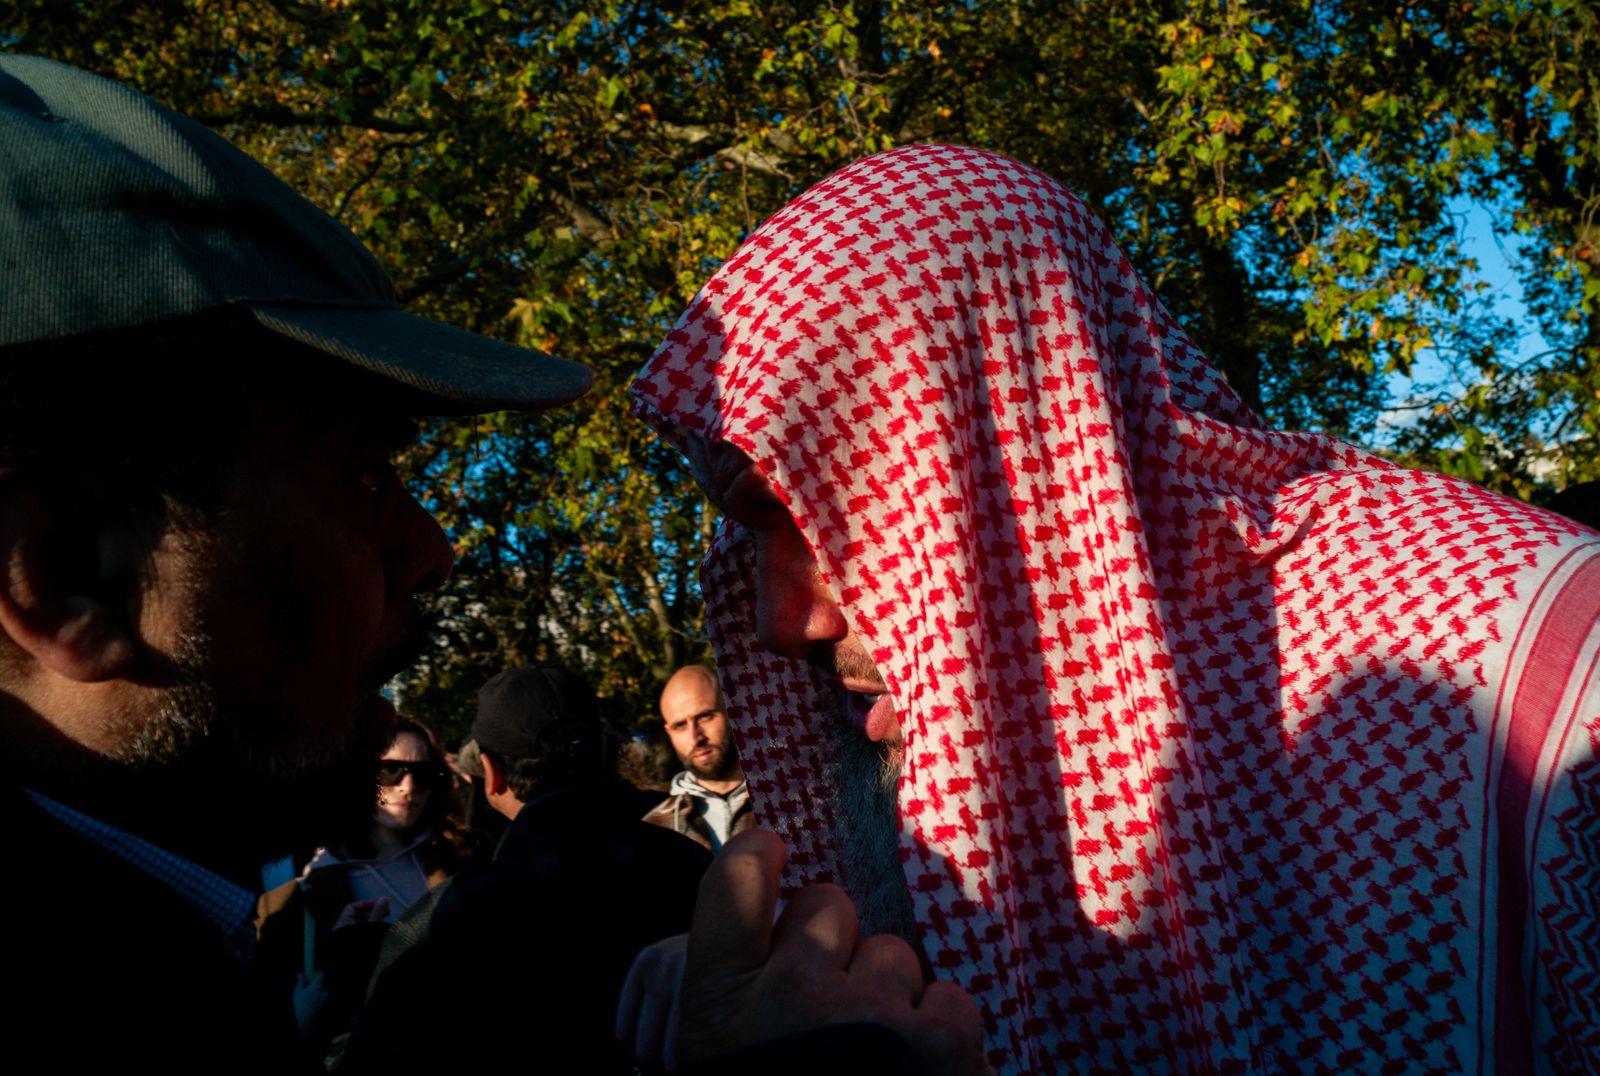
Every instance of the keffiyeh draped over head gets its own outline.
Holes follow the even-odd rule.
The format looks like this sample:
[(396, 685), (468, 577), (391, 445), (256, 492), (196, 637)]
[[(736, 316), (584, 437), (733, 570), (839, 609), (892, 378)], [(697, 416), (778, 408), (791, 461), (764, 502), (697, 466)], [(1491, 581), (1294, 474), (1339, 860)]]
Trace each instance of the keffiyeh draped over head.
[[(850, 622), (889, 683), (905, 733), (901, 854), (925, 948), (937, 973), (968, 988), (986, 1013), (992, 1057), (1004, 1071), (1494, 1068), (1538, 1050), (1593, 1050), (1593, 956), (1553, 940), (1565, 905), (1543, 862), (1566, 855), (1567, 885), (1595, 894), (1593, 743), (1600, 727), (1593, 683), (1595, 547), (1580, 528), (1456, 481), (1405, 470), (1328, 438), (1266, 430), (1200, 356), (1085, 207), (1046, 176), (993, 154), (953, 147), (913, 147), (868, 158), (828, 178), (765, 223), (705, 287), (636, 383), (637, 409), (668, 436), (726, 440), (749, 454), (785, 499)], [(707, 560), (705, 586), (715, 648), (760, 818), (791, 843), (790, 884), (848, 878), (823, 783), (830, 769), (818, 683), (804, 664), (765, 653), (755, 639), (748, 542), (726, 526)]]

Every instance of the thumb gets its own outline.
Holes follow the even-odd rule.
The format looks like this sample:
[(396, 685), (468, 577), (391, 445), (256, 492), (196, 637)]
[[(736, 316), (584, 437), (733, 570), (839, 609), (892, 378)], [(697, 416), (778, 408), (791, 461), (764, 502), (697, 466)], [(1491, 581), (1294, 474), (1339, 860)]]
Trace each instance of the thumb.
[(756, 971), (768, 961), (781, 869), (788, 856), (782, 840), (769, 830), (751, 829), (732, 837), (702, 879), (690, 934), (685, 979), (692, 979), (700, 968), (714, 968), (721, 977)]

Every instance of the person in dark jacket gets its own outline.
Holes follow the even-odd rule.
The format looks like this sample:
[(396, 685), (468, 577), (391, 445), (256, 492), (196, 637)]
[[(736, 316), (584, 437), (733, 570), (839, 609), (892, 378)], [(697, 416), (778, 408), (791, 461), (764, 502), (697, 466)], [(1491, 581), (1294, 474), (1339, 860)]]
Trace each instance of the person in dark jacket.
[(394, 715), (378, 689), (410, 659), (415, 595), (443, 584), (454, 558), (441, 529), (398, 480), (390, 459), (410, 438), (409, 415), (548, 406), (583, 392), (587, 370), (404, 314), (386, 275), (354, 236), (210, 130), (125, 87), (51, 60), (0, 54), (0, 563), (0, 800), (19, 867), (0, 895), (0, 957), (16, 977), (5, 1025), (48, 1054), (39, 1064), (19, 1053), (19, 1067), (290, 1072), (298, 1063), (288, 998), (270, 999), (250, 966), (259, 865), (316, 835), (319, 824), (372, 810), (371, 760)]
[(432, 728), (402, 714), (373, 770), (376, 784), (373, 809), (367, 819), (354, 818), (336, 843), (317, 849), (301, 876), (265, 893), (257, 906), (261, 916), (257, 960), (264, 974), (276, 974), (283, 993), (294, 993), (297, 1022), (303, 1039), (321, 1057), (335, 1049), (363, 998), (389, 924), (433, 887), (479, 858), (480, 836), (459, 823), (444, 752)]
[(369, 1072), (398, 1063), (426, 1069), (458, 1055), (462, 1028), (484, 1028), (475, 1040), (476, 1060), (522, 1065), (534, 1057), (547, 1072), (630, 1072), (631, 1059), (615, 1041), (614, 1022), (621, 985), (637, 953), (648, 944), (689, 929), (699, 882), (711, 855), (692, 841), (638, 818), (636, 791), (617, 779), (607, 763), (603, 733), (593, 693), (579, 677), (559, 665), (541, 664), (503, 672), (483, 687), (472, 735), (480, 750), (489, 803), (512, 820), (491, 863), (458, 874), (437, 888), (392, 926), (346, 1055), (345, 1070)]

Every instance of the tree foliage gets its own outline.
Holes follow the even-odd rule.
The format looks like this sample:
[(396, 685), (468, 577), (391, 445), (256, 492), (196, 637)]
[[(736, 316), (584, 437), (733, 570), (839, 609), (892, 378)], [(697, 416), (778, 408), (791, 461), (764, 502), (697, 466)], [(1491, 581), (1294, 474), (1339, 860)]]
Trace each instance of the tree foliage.
[[(1069, 0), (693, 0), (678, 4), (376, 0), (11, 0), (10, 47), (57, 57), (129, 82), (217, 127), (355, 230), (390, 268), (413, 309), (592, 364), (598, 388), (582, 405), (537, 417), (501, 415), (432, 424), (410, 464), (459, 548), (461, 569), (439, 601), (439, 644), (409, 686), (410, 704), (457, 728), (471, 692), (490, 671), (535, 657), (570, 660), (639, 713), (673, 665), (705, 657), (693, 572), (710, 520), (676, 459), (626, 416), (625, 383), (700, 283), (760, 220), (810, 183), (856, 157), (901, 143), (947, 140), (995, 148), (1061, 177), (1107, 219), (1141, 270), (1238, 389), (1277, 423), (1369, 439), (1385, 406), (1410, 401), (1393, 444), (1407, 458), (1523, 494), (1600, 474), (1600, 223), (1600, 128), (1595, 7), (1569, 0), (1177, 2)], [(1478, 289), (1460, 238), (1460, 209), (1472, 201), (1491, 208), (1517, 251), (1530, 305), (1550, 349), (1526, 357)]]

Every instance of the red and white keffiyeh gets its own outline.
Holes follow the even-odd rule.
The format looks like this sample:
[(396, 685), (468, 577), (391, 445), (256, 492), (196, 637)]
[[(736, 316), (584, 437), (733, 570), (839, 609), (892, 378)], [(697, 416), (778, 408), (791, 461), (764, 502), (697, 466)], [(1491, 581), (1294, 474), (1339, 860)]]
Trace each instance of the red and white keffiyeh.
[[(638, 410), (673, 439), (691, 432), (739, 446), (783, 495), (843, 609), (889, 683), (906, 735), (901, 852), (925, 946), (938, 974), (966, 986), (985, 1010), (993, 1059), (1003, 1071), (1495, 1070), (1600, 1068), (1600, 688), (1600, 540), (1583, 528), (1452, 479), (1406, 470), (1330, 438), (1265, 429), (1193, 347), (1081, 202), (1039, 172), (985, 151), (914, 146), (865, 159), (822, 182), (765, 223), (707, 284), (635, 384)], [(819, 687), (806, 665), (764, 652), (756, 641), (745, 541), (727, 527), (708, 558), (705, 587), (717, 656), (760, 817), (791, 843), (790, 884), (842, 878), (820, 780), (826, 747), (814, 728)]]

